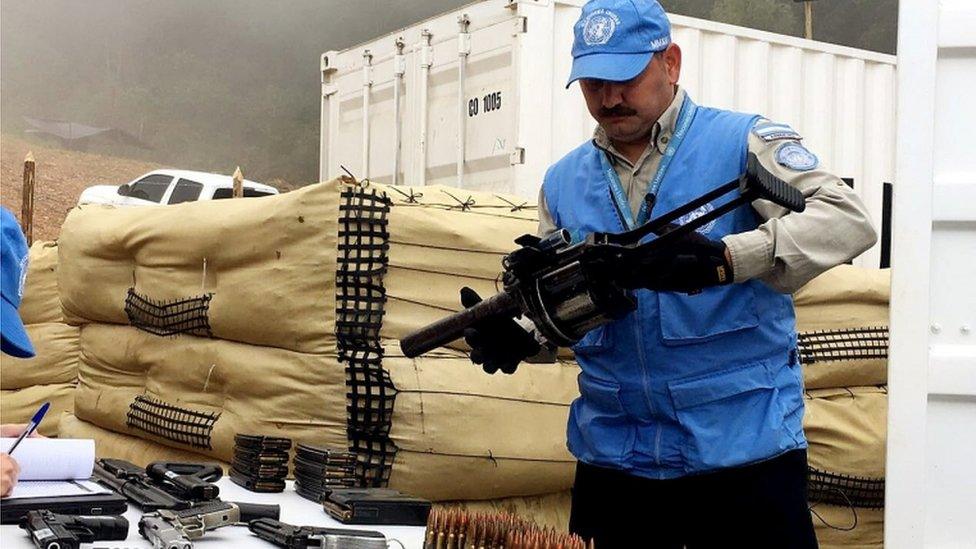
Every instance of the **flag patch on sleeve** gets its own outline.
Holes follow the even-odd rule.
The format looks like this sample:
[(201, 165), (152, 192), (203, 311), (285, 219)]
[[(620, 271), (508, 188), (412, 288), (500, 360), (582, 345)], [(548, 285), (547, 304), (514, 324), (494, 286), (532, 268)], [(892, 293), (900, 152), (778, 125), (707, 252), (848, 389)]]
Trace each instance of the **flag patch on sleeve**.
[(803, 138), (796, 131), (786, 124), (765, 121), (757, 124), (753, 127), (752, 132), (758, 137), (767, 142), (786, 139), (793, 140), (800, 140)]

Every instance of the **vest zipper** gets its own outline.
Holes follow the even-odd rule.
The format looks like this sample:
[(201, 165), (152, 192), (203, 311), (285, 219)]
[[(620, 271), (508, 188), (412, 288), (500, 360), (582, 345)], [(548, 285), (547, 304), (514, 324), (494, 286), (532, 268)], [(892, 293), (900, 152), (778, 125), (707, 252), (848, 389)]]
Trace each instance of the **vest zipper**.
[[(654, 414), (654, 407), (652, 402), (648, 384), (649, 382), (643, 342), (643, 332), (641, 322), (642, 315), (640, 294), (635, 293), (635, 298), (637, 301), (637, 305), (635, 321), (636, 338), (638, 351), (638, 359), (641, 370), (641, 382), (645, 401), (650, 413)], [(657, 439), (655, 445), (655, 463), (658, 464), (660, 460), (659, 455), (660, 422), (657, 422)]]

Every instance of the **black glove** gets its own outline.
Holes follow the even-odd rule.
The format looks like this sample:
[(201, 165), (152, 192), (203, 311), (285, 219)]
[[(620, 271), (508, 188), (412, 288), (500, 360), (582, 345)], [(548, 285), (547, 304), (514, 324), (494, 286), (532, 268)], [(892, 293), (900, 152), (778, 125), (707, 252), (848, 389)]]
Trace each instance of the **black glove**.
[(621, 271), (625, 273), (620, 281), (624, 286), (634, 288), (644, 288), (659, 291), (694, 293), (708, 287), (733, 283), (733, 267), (726, 258), (726, 245), (721, 240), (712, 240), (696, 232), (692, 232), (681, 237), (671, 245), (640, 258), (635, 266), (621, 265)]
[[(507, 374), (514, 373), (519, 363), (526, 358), (540, 352), (540, 346), (532, 335), (510, 318), (498, 318), (483, 321), (464, 331), (464, 339), (472, 349), (470, 356), (473, 363), (482, 365), (485, 372), (492, 374), (499, 370)], [(469, 287), (465, 287), (460, 290), (461, 303), (465, 308), (469, 308), (482, 301), (481, 297)]]

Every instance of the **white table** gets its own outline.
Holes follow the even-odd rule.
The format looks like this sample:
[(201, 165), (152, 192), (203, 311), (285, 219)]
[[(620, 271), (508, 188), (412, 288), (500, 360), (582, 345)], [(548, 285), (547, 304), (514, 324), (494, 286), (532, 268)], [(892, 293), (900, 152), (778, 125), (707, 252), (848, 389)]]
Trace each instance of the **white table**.
[[(424, 527), (355, 525), (345, 525), (333, 519), (325, 513), (321, 506), (299, 496), (294, 492), (293, 483), (289, 481), (283, 493), (252, 493), (225, 478), (215, 483), (219, 486), (221, 500), (280, 505), (281, 511), (280, 520), (289, 524), (380, 531), (386, 536), (391, 548), (399, 549), (399, 545), (391, 540), (399, 540), (405, 549), (422, 549), (425, 531)], [(193, 542), (195, 548), (210, 549), (229, 547), (236, 549), (269, 549), (276, 546), (250, 533), (246, 526), (227, 526), (208, 532), (201, 538)], [(124, 541), (100, 541), (83, 548), (122, 549), (152, 548), (138, 532), (138, 523), (143, 513), (135, 505), (130, 505), (125, 515), (130, 524), (129, 537)], [(0, 530), (0, 545), (4, 549), (29, 549), (34, 547), (26, 532), (15, 525), (1, 525)]]

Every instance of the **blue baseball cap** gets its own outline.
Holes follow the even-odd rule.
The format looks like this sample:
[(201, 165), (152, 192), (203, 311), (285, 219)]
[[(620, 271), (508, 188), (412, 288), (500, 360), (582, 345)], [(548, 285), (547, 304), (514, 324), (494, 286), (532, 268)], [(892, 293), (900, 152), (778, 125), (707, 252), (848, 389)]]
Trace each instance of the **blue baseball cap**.
[(616, 81), (631, 80), (645, 69), (654, 53), (666, 49), (671, 42), (671, 27), (665, 12), (657, 0), (592, 0), (583, 6), (581, 16), (574, 26), (573, 65), (567, 88), (575, 81), (582, 78)]
[(19, 358), (30, 358), (36, 355), (18, 313), (27, 273), (28, 257), (28, 248), (26, 240), (14, 215), (8, 209), (0, 207), (0, 229), (2, 229), (2, 255), (0, 255), (0, 291), (2, 298), (0, 324), (0, 352)]

